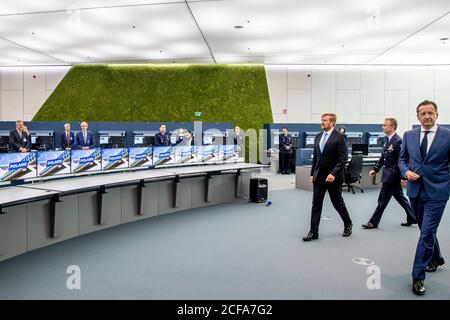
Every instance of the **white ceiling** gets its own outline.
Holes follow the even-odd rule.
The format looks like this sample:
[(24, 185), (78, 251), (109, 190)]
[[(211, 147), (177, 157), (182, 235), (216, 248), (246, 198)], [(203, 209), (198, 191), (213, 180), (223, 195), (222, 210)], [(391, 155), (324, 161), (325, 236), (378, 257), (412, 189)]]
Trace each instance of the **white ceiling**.
[[(209, 0), (107, 0), (42, 0), (38, 1), (20, 0), (1, 0), (0, 5), (0, 66), (29, 65), (60, 65), (80, 63), (142, 63), (146, 62), (217, 63), (315, 64), (450, 64), (450, 41), (439, 41), (445, 37), (450, 37), (450, 0), (444, 0)], [(243, 29), (234, 29), (235, 25), (242, 25)]]

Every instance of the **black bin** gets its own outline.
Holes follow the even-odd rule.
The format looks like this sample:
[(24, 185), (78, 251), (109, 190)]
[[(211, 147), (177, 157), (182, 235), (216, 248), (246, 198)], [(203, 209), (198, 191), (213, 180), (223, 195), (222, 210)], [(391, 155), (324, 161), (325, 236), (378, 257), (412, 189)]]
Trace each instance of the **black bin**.
[(267, 200), (268, 194), (268, 180), (263, 178), (251, 178), (250, 181), (250, 201), (257, 203), (265, 202)]

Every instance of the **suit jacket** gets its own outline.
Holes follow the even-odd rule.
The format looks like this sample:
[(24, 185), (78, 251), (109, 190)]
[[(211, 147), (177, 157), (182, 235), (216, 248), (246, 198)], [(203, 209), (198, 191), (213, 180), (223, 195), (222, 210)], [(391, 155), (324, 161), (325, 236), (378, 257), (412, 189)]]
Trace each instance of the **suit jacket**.
[(155, 146), (161, 147), (162, 146), (170, 146), (171, 144), (170, 137), (168, 133), (161, 134), (159, 131), (155, 136)]
[(334, 129), (328, 138), (327, 142), (324, 147), (323, 152), (320, 151), (320, 141), (324, 131), (315, 136), (312, 167), (310, 175), (314, 177), (314, 182), (318, 182), (325, 183), (327, 176), (331, 173), (335, 178), (335, 182), (342, 184), (343, 180), (343, 171), (348, 161), (348, 150), (344, 136)]
[[(289, 134), (286, 135), (282, 134), (280, 135), (279, 136), (279, 152), (282, 153), (292, 153), (292, 136)], [(290, 147), (291, 148), (286, 148), (286, 147)]]
[(184, 146), (193, 146), (194, 144), (194, 138), (191, 138), (190, 141), (186, 138), (184, 138), (183, 143)]
[(383, 183), (399, 183), (402, 177), (400, 171), (398, 164), (402, 142), (401, 138), (396, 132), (390, 140), (385, 142), (381, 156), (377, 163), (372, 170), (378, 173), (383, 167), (383, 171), (381, 181)]
[(413, 181), (408, 181), (407, 190), (408, 197), (414, 198), (418, 197), (424, 190), (428, 196), (432, 196), (433, 200), (445, 201), (449, 199), (450, 177), (449, 167), (450, 149), (450, 130), (444, 127), (438, 126), (433, 141), (425, 158), (426, 159), (422, 159), (420, 148), (420, 137), (421, 127), (408, 131), (404, 134), (399, 161), (399, 165), (402, 176), (405, 176), (408, 170), (420, 175), (420, 179)]
[(20, 147), (21, 148), (25, 148), (30, 149), (31, 147), (31, 137), (24, 132), (22, 133), (22, 137), (20, 136), (18, 131), (16, 130), (18, 129), (13, 129), (12, 131), (11, 129), (9, 136), (9, 140), (10, 150), (12, 151), (19, 152)]
[(77, 133), (75, 137), (74, 149), (82, 149), (82, 147), (86, 147), (93, 148), (95, 147), (95, 139), (93, 134), (91, 131), (87, 131), (87, 134), (86, 141), (84, 141), (83, 133), (81, 131)]
[(69, 144), (67, 144), (67, 140), (66, 133), (64, 130), (61, 135), (61, 145), (60, 145), (62, 149), (71, 148), (73, 148), (75, 141), (75, 136), (74, 132), (70, 131)]

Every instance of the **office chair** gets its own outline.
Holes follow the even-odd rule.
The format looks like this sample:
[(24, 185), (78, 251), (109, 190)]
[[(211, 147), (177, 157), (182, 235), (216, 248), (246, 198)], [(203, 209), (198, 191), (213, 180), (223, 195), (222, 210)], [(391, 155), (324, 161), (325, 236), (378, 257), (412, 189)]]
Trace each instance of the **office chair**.
[(361, 179), (361, 174), (363, 166), (363, 156), (360, 154), (356, 154), (352, 156), (352, 157), (349, 164), (344, 168), (344, 182), (343, 187), (347, 187), (349, 193), (350, 189), (354, 195), (355, 193), (354, 188), (359, 189), (364, 194), (364, 190), (360, 187), (358, 187), (354, 185), (353, 184), (357, 182), (360, 183)]

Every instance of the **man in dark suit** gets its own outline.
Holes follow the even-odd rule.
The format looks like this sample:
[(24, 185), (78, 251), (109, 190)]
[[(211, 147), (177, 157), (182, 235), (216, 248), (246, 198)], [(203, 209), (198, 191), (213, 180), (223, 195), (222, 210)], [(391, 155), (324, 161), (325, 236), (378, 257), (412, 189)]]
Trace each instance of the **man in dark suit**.
[(398, 166), (398, 162), (402, 141), (401, 137), (396, 133), (397, 125), (397, 120), (393, 118), (386, 118), (382, 126), (383, 131), (386, 135), (383, 151), (379, 160), (369, 174), (374, 177), (383, 168), (382, 178), (381, 179), (382, 185), (378, 199), (378, 204), (369, 222), (361, 226), (366, 229), (377, 228), (381, 219), (382, 215), (390, 200), (393, 196), (405, 211), (407, 216), (407, 222), (400, 224), (403, 226), (410, 226), (413, 224), (417, 223), (412, 209), (407, 199), (403, 193), (400, 170)]
[(16, 123), (16, 128), (10, 131), (9, 138), (10, 151), (15, 152), (29, 152), (31, 148), (31, 138), (28, 131), (24, 125), (24, 122), (21, 120), (17, 120)]
[(88, 123), (86, 122), (81, 122), (80, 127), (81, 131), (76, 134), (75, 138), (74, 149), (78, 149), (87, 150), (94, 148), (95, 148), (95, 141), (94, 134), (90, 131), (88, 131)]
[(441, 253), (437, 237), (437, 230), (449, 197), (450, 179), (449, 165), (450, 157), (450, 130), (436, 124), (438, 114), (437, 105), (432, 101), (425, 100), (418, 105), (416, 111), (421, 127), (408, 131), (404, 135), (399, 161), (399, 165), (402, 176), (408, 179), (407, 192), (420, 229), (420, 235), (416, 250), (412, 274), (413, 283), (412, 290), (416, 295), (424, 295), (426, 290), (424, 286), (425, 272), (434, 272), (437, 268), (445, 263)]
[(290, 134), (288, 134), (288, 130), (285, 126), (283, 129), (282, 127), (282, 133), (279, 137), (279, 146), (280, 166), (280, 170), (282, 174), (290, 174), (290, 160), (292, 152), (292, 138)]
[(348, 238), (352, 233), (352, 222), (342, 196), (343, 170), (347, 163), (348, 159), (348, 149), (345, 142), (344, 136), (335, 130), (336, 114), (328, 113), (321, 116), (321, 126), (322, 132), (316, 136), (314, 146), (313, 160), (310, 180), (313, 184), (313, 200), (311, 214), (311, 225), (310, 230), (307, 236), (302, 239), (308, 241), (318, 239), (318, 232), (324, 197), (327, 190), (334, 207), (338, 212), (344, 223), (344, 229), (343, 236)]
[(65, 125), (64, 123), (64, 132), (62, 132), (61, 137), (61, 149), (66, 150), (71, 150), (73, 147), (75, 140), (75, 134), (71, 131), (71, 127), (70, 123), (66, 123)]
[(170, 146), (171, 144), (170, 137), (168, 133), (166, 131), (166, 125), (162, 124), (161, 123), (159, 130), (159, 134), (158, 132), (155, 136), (155, 146), (160, 147), (166, 146)]

